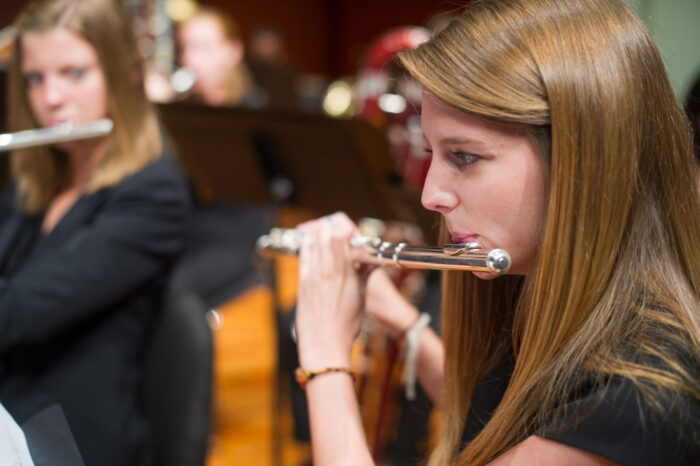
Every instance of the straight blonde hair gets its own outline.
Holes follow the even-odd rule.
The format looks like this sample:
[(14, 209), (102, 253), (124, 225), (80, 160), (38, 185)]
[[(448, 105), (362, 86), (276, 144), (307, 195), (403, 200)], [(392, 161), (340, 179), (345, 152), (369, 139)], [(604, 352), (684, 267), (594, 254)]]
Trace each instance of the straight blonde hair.
[[(116, 0), (35, 0), (21, 14), (15, 23), (17, 32), (8, 85), (9, 121), (11, 132), (36, 128), (38, 124), (28, 100), (25, 80), (22, 73), (22, 35), (29, 33), (43, 33), (55, 28), (66, 29), (79, 35), (94, 47), (105, 79), (108, 96), (108, 116), (113, 120), (114, 128), (108, 152), (92, 175), (86, 187), (87, 194), (117, 184), (127, 176), (138, 171), (161, 155), (162, 145), (155, 110), (146, 97), (143, 85), (143, 64), (137, 49), (129, 17)], [(52, 147), (37, 147), (15, 151), (12, 155), (11, 167), (16, 183), (20, 207), (29, 214), (36, 214), (46, 209), (51, 200), (65, 187), (67, 166), (65, 154)]]
[[(645, 26), (621, 0), (478, 0), (431, 41), (399, 56), (406, 69), (430, 92), (462, 112), (488, 119), (527, 125), (550, 169), (550, 191), (534, 272), (526, 279), (508, 276), (485, 282), (465, 273), (444, 273), (443, 322), (445, 351), (444, 420), (441, 436), (429, 464), (486, 464), (527, 437), (564, 420), (567, 400), (585, 382), (596, 390), (605, 390), (613, 377), (629, 380), (654, 410), (673, 405), (683, 414), (683, 402), (700, 399), (700, 270), (700, 209), (689, 125), (671, 89), (661, 58)], [(460, 452), (461, 436), (473, 390), (479, 380), (512, 348), (517, 360), (504, 397), (483, 430)]]

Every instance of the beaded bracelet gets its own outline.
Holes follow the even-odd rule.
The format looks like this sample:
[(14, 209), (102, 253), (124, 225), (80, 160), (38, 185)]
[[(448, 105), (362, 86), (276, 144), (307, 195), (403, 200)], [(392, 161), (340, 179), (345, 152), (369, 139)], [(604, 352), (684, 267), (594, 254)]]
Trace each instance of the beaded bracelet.
[(349, 368), (345, 367), (327, 367), (322, 369), (316, 370), (306, 370), (299, 367), (295, 371), (295, 379), (302, 389), (304, 389), (306, 385), (310, 380), (319, 375), (330, 373), (335, 373), (339, 372), (346, 373), (350, 375), (354, 381), (356, 377), (355, 373)]

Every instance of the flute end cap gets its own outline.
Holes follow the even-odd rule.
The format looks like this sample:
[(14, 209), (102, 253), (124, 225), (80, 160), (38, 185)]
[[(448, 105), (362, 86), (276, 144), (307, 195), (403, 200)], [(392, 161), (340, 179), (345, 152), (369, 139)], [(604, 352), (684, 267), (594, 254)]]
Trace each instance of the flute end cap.
[(511, 265), (511, 258), (508, 252), (502, 249), (495, 249), (490, 251), (487, 257), (489, 269), (494, 273), (500, 275), (506, 273), (509, 269)]

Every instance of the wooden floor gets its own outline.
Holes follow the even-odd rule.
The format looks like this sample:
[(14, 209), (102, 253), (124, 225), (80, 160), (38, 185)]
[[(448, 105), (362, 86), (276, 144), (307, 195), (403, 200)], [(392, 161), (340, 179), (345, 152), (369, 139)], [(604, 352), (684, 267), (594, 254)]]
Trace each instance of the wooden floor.
[(221, 326), (214, 331), (215, 360), (214, 364), (213, 433), (211, 452), (207, 462), (209, 466), (246, 464), (267, 465), (276, 464), (274, 456), (276, 389), (276, 336), (272, 292), (263, 286), (253, 289), (217, 310), (222, 318)]
[[(307, 464), (310, 457), (310, 448), (308, 444), (295, 442), (292, 436), (293, 425), (289, 400), (279, 394), (288, 392), (278, 390), (275, 302), (293, 303), (296, 294), (286, 285), (277, 289), (285, 296), (274, 296), (272, 290), (266, 286), (256, 287), (217, 309), (222, 319), (219, 327), (214, 330), (214, 350), (215, 348), (212, 440), (207, 466), (237, 465), (241, 464), (299, 466)], [(295, 264), (283, 263), (282, 267), (295, 268)]]
[[(285, 256), (274, 259), (275, 289), (263, 285), (235, 298), (218, 309), (223, 319), (219, 328), (214, 331), (215, 360), (214, 365), (214, 418), (211, 450), (207, 460), (207, 466), (217, 466), (246, 464), (284, 466), (304, 466), (310, 461), (310, 448), (308, 444), (294, 442), (292, 433), (293, 425), (291, 410), (287, 396), (288, 390), (279, 390), (277, 370), (276, 312), (289, 312), (295, 304), (298, 284), (298, 262), (295, 257)], [(275, 224), (285, 227), (291, 227), (314, 216), (306, 211), (290, 211), (282, 209)]]

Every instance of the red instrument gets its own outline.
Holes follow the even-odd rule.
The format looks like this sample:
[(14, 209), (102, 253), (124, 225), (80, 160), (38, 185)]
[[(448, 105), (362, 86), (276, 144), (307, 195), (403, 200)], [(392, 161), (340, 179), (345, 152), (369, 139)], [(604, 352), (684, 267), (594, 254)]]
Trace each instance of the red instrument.
[(359, 107), (359, 115), (377, 126), (386, 129), (398, 173), (408, 187), (421, 190), (425, 179), (430, 160), (423, 147), (423, 139), (420, 124), (420, 86), (400, 68), (395, 57), (398, 52), (416, 47), (430, 38), (430, 32), (425, 28), (414, 26), (404, 26), (389, 31), (383, 34), (370, 45), (364, 63), (359, 69), (356, 84), (356, 94)]

